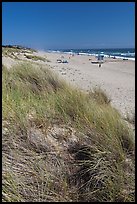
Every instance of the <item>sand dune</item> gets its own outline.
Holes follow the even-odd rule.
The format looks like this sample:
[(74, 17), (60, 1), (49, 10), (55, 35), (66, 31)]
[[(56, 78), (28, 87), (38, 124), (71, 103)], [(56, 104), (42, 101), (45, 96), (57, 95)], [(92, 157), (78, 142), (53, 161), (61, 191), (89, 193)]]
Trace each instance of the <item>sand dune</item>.
[[(96, 86), (100, 87), (109, 95), (112, 100), (112, 105), (120, 111), (124, 116), (128, 113), (131, 114), (135, 112), (135, 61), (127, 60), (129, 61), (124, 61), (121, 59), (115, 59), (105, 58), (105, 61), (100, 68), (98, 64), (91, 64), (92, 61), (96, 60), (94, 56), (85, 56), (77, 55), (71, 56), (70, 54), (50, 53), (42, 51), (39, 51), (33, 55), (35, 55), (47, 58), (51, 62), (45, 62), (38, 60), (37, 62), (41, 64), (49, 64), (52, 70), (68, 81), (68, 82), (81, 89), (87, 91), (91, 89)], [(15, 60), (8, 57), (3, 57), (2, 63), (9, 67), (13, 65), (18, 62), (18, 59), (15, 63)], [(56, 59), (63, 59), (68, 61), (68, 63), (58, 63)], [(25, 60), (32, 61), (27, 59), (21, 55), (21, 60)]]

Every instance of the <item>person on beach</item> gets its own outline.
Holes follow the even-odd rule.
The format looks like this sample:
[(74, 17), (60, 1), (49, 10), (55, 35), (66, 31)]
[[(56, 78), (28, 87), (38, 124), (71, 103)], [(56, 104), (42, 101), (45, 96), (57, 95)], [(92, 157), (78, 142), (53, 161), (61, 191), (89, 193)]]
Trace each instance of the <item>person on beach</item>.
[(101, 60), (99, 63), (99, 67), (101, 67)]

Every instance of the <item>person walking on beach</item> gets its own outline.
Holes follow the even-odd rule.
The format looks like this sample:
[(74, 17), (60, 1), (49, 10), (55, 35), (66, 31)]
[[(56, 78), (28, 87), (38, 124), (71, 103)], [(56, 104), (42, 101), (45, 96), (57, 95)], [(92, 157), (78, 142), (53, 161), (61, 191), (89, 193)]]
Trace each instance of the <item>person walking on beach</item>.
[(101, 67), (101, 60), (99, 63), (99, 67)]

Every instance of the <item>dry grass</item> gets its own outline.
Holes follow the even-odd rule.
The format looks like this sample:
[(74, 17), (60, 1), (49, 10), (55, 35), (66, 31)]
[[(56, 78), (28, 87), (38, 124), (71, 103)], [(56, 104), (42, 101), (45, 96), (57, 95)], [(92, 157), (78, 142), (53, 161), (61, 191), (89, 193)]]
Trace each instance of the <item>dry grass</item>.
[(21, 47), (23, 48), (16, 46), (18, 47), (12, 46), (4, 46), (6, 47), (2, 46), (2, 55), (6, 57), (9, 57), (13, 59), (17, 60), (21, 59), (19, 58), (20, 54), (26, 53), (25, 54), (27, 53), (32, 54), (34, 54), (32, 53), (37, 51), (34, 50), (29, 48), (25, 48)]
[(125, 120), (134, 125), (135, 125), (135, 113), (131, 114), (127, 113)]
[(44, 57), (39, 56), (31, 55), (24, 54), (24, 56), (28, 59), (30, 59), (36, 61), (40, 60), (41, 61), (46, 62), (48, 60)]
[(3, 128), (2, 147), (3, 161), (2, 178), (2, 194), (4, 202), (45, 202), (66, 202), (78, 201), (91, 202), (119, 202), (134, 201), (135, 197), (134, 176), (134, 143), (133, 132), (127, 125), (118, 112), (112, 107), (108, 98), (100, 89), (88, 94), (82, 92), (69, 86), (55, 75), (47, 68), (29, 63), (25, 63), (8, 70), (3, 65), (2, 70), (2, 121)]
[(105, 92), (106, 91), (104, 91), (99, 87), (95, 87), (94, 89), (89, 92), (89, 96), (93, 99), (97, 101), (95, 102), (98, 102), (100, 104), (108, 104), (112, 101), (111, 100), (107, 95)]

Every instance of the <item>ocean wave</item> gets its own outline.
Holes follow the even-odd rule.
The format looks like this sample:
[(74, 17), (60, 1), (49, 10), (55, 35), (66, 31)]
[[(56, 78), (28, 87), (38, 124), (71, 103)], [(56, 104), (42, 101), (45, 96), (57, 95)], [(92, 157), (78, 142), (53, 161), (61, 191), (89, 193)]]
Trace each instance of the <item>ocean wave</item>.
[(136, 53), (121, 53), (121, 56), (133, 56), (134, 58), (135, 54)]
[(126, 59), (135, 61), (135, 58), (128, 57), (124, 57), (111, 55), (108, 57), (113, 58), (115, 57), (117, 59)]
[(50, 49), (50, 52), (65, 54), (73, 54), (87, 56), (93, 56), (97, 57), (100, 54), (104, 55), (104, 57), (109, 57), (113, 58), (113, 57), (121, 59), (127, 59), (136, 61), (135, 60), (135, 54), (134, 49), (127, 49), (129, 50), (125, 49), (126, 50), (122, 49), (121, 48), (121, 52), (120, 49), (118, 49), (114, 51), (114, 49), (109, 49), (111, 50), (105, 49), (107, 50), (101, 49), (103, 50), (96, 49), (98, 50), (92, 49), (86, 49), (88, 50), (82, 49), (84, 50), (78, 49), (69, 49), (67, 50), (53, 50), (51, 51)]
[(89, 53), (80, 52), (77, 54), (82, 55), (89, 55)]
[(70, 51), (71, 52), (67, 51), (69, 52), (64, 52), (62, 53), (69, 54), (76, 54), (74, 52)]

